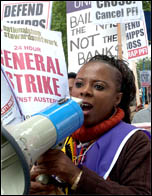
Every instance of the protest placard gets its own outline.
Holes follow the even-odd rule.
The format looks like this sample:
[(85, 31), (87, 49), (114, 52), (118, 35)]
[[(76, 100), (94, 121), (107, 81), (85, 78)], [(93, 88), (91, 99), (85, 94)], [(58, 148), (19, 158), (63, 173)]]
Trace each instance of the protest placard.
[(142, 70), (144, 71), (140, 71), (140, 79), (141, 87), (147, 87), (151, 85), (151, 71), (149, 70)]
[(1, 1), (1, 20), (4, 21), (15, 24), (21, 24), (28, 25), (50, 29), (51, 25), (52, 11), (52, 5), (53, 1)]
[(31, 27), (33, 26), (14, 25), (7, 23), (2, 23), (1, 32), (1, 62), (2, 66), (10, 81), (19, 102), (24, 115), (28, 116), (40, 111), (41, 110), (60, 99), (69, 96), (69, 92), (66, 66), (61, 37), (61, 32), (52, 31), (41, 28)]
[[(72, 71), (77, 73), (77, 72), (84, 63), (86, 63), (89, 59), (95, 55), (99, 54), (112, 55), (118, 55), (118, 49), (117, 28), (117, 24), (96, 25), (92, 23), (91, 16), (91, 2), (89, 1), (68, 1), (66, 2), (67, 8), (67, 29), (68, 51), (68, 72)], [(126, 47), (125, 28), (122, 28), (123, 33), (122, 31), (123, 38), (122, 36), (123, 46), (123, 57), (127, 59), (128, 58), (127, 53)]]
[(127, 42), (128, 59), (137, 59), (139, 58), (148, 56), (148, 40), (146, 27), (144, 14), (142, 12), (142, 20), (134, 21), (128, 22), (130, 23), (125, 23), (126, 38)]
[(1, 121), (3, 126), (10, 124), (16, 124), (24, 120), (23, 119), (23, 118), (21, 110), (18, 102), (12, 88), (6, 75), (3, 69), (1, 69)]
[(93, 23), (98, 24), (109, 24), (114, 23), (112, 24), (121, 23), (129, 22), (133, 20), (138, 20), (142, 19), (142, 15), (141, 17), (142, 11), (142, 1), (91, 1), (92, 7), (92, 11), (91, 9), (92, 14), (92, 18)]
[[(89, 60), (93, 56), (100, 53), (101, 54), (111, 55), (118, 56), (118, 41), (117, 28), (117, 24), (113, 24), (97, 25), (93, 24), (91, 17), (92, 12), (91, 11), (91, 1), (66, 1), (67, 11), (67, 29), (68, 51), (68, 72), (72, 71), (77, 73), (81, 66)], [(126, 23), (121, 23), (121, 31), (122, 53), (122, 57), (127, 60), (132, 60), (143, 57), (147, 56), (148, 52), (148, 44), (146, 28), (144, 18), (142, 15), (143, 20), (139, 21), (137, 20)]]

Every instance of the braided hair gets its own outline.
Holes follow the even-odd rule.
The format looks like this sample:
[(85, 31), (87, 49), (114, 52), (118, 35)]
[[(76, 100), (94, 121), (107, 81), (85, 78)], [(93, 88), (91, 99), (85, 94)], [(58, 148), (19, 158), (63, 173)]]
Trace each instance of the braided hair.
[(131, 123), (130, 114), (130, 105), (133, 100), (134, 100), (136, 93), (135, 78), (133, 73), (128, 66), (128, 62), (124, 60), (116, 58), (117, 57), (111, 56), (113, 57), (109, 57), (106, 55), (97, 55), (93, 57), (87, 62), (96, 61), (98, 61), (105, 62), (111, 66), (116, 68), (119, 71), (116, 76), (117, 88), (118, 91), (123, 93), (123, 95), (121, 101), (118, 106), (119, 107), (124, 110), (125, 114), (125, 116), (123, 120), (128, 123)]

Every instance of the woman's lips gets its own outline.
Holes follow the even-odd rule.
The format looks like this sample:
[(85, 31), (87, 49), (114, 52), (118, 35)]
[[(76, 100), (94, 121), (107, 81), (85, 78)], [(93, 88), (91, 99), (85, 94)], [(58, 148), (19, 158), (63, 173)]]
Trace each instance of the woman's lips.
[(83, 111), (84, 115), (85, 115), (89, 114), (93, 107), (93, 105), (87, 102), (83, 102), (81, 105), (81, 107)]

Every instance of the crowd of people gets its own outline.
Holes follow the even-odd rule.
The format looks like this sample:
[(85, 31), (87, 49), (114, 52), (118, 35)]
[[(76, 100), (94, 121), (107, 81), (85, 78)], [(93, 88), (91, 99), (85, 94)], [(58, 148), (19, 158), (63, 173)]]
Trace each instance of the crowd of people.
[[(151, 164), (150, 137), (149, 132), (146, 131), (131, 125), (130, 110), (130, 105), (134, 98), (136, 93), (135, 79), (133, 73), (129, 68), (126, 61), (113, 57), (109, 57), (105, 55), (96, 55), (83, 65), (74, 77), (73, 87), (70, 87), (70, 92), (71, 96), (81, 98), (83, 101), (81, 105), (84, 115), (84, 122), (81, 128), (75, 131), (72, 135), (67, 138), (63, 150), (51, 149), (41, 156), (36, 165), (31, 171), (31, 184), (30, 195), (46, 195), (54, 193), (59, 194), (76, 194), (123, 195), (151, 195)], [(41, 174), (46, 174), (52, 177), (56, 181), (49, 184), (42, 184), (35, 179)]]

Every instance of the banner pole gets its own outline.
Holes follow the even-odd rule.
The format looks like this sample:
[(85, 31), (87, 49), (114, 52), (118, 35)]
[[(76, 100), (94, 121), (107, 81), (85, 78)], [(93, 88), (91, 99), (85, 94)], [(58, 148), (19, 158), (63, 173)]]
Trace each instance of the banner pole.
[(121, 32), (121, 25), (119, 22), (117, 25), (117, 29), (118, 43), (118, 58), (121, 59), (122, 59), (122, 45)]
[(134, 74), (135, 78), (136, 92), (136, 105), (137, 107), (141, 105), (140, 97), (139, 92), (138, 80), (137, 76), (137, 72), (135, 60), (130, 61), (132, 62), (132, 70)]

